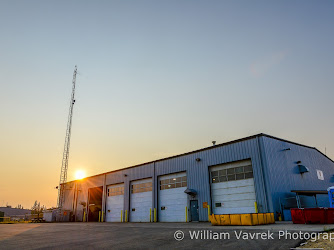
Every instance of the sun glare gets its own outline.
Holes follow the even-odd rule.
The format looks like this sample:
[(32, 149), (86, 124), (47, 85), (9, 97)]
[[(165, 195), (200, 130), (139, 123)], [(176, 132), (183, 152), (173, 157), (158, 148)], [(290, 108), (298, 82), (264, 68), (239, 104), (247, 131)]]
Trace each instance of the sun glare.
[(79, 170), (75, 172), (75, 179), (77, 179), (77, 180), (85, 178), (85, 172), (81, 170)]

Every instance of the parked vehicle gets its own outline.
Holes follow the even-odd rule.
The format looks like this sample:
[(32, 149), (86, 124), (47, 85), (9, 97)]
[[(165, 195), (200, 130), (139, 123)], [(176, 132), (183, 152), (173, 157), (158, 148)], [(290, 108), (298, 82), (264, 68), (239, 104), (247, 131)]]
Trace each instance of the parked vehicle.
[(43, 213), (38, 213), (34, 214), (31, 214), (31, 222), (36, 223), (45, 222), (44, 218), (43, 217)]

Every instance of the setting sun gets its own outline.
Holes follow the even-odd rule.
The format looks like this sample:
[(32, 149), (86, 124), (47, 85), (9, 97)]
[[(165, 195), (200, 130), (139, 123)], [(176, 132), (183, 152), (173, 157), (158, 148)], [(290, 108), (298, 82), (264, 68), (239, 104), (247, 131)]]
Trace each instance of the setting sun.
[(81, 170), (79, 170), (75, 172), (75, 179), (78, 179), (76, 180), (81, 179), (85, 178), (85, 172)]

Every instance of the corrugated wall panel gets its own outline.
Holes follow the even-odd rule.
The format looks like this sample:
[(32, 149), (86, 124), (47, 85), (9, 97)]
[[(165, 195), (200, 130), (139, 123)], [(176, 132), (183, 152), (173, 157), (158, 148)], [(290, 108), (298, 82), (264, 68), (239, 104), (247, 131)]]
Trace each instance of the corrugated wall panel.
[[(211, 205), (209, 174), (209, 167), (215, 165), (246, 159), (251, 159), (253, 167), (257, 201), (259, 206), (259, 211), (267, 211), (268, 207), (266, 203), (266, 196), (264, 190), (262, 170), (258, 142), (256, 138), (254, 139), (248, 140), (235, 143), (221, 147), (211, 148), (211, 149), (175, 158), (157, 162), (156, 165), (156, 176), (177, 172), (186, 171), (187, 173), (188, 187), (197, 191), (197, 197), (199, 204), (199, 215), (201, 221), (205, 221), (208, 219), (207, 210), (202, 207), (202, 202), (207, 202)], [(201, 158), (200, 162), (195, 161), (196, 158)]]
[[(295, 196), (290, 190), (325, 190), (330, 186), (334, 186), (334, 181), (333, 177), (334, 171), (334, 163), (316, 150), (311, 148), (301, 146), (291, 143), (267, 137), (262, 137), (265, 149), (265, 156), (268, 163), (268, 171), (269, 175), (268, 178), (271, 184), (271, 195), (274, 206), (274, 210), (278, 212), (280, 211), (279, 199)], [(307, 167), (310, 171), (307, 173), (301, 174), (299, 173), (297, 161), (301, 161), (301, 164)], [(326, 195), (322, 195), (318, 197), (319, 199), (319, 205), (324, 206), (328, 206), (328, 200)], [(323, 171), (325, 180), (319, 180), (316, 171), (318, 169)], [(283, 150), (289, 148), (291, 150)]]
[[(253, 168), (256, 197), (260, 212), (268, 212), (268, 207), (267, 200), (263, 178), (263, 169), (258, 139), (257, 137), (221, 146), (209, 148), (205, 150), (160, 161), (109, 173), (95, 177), (87, 178), (84, 182), (87, 187), (83, 188), (83, 192), (80, 196), (86, 197), (85, 192), (88, 192), (88, 186), (90, 187), (95, 183), (97, 186), (115, 184), (124, 182), (124, 209), (129, 211), (129, 181), (146, 178), (153, 177), (153, 184), (155, 188), (153, 194), (153, 206), (157, 208), (158, 189), (157, 176), (185, 171), (187, 172), (187, 181), (188, 187), (197, 191), (197, 196), (194, 198), (198, 200), (199, 206), (199, 215), (200, 221), (208, 221), (208, 216), (207, 209), (202, 207), (202, 202), (207, 202), (211, 205), (209, 173), (209, 167), (220, 164), (247, 159), (251, 159)], [(196, 158), (200, 158), (202, 161), (196, 161)]]

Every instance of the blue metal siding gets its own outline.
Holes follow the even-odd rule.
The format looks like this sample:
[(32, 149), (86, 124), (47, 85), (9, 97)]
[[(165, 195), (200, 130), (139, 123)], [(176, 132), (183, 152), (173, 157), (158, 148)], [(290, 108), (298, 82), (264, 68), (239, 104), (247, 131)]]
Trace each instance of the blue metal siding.
[[(263, 181), (262, 168), (258, 142), (256, 138), (247, 140), (219, 147), (213, 148), (192, 154), (181, 156), (179, 157), (156, 162), (156, 174), (155, 178), (162, 175), (178, 172), (186, 171), (187, 173), (188, 188), (193, 189), (197, 191), (197, 195), (195, 199), (198, 199), (199, 205), (199, 213), (200, 221), (207, 221), (208, 217), (207, 214), (207, 210), (202, 207), (202, 202), (207, 202), (211, 205), (209, 173), (209, 167), (220, 164), (247, 159), (251, 159), (253, 167), (254, 178), (257, 202), (259, 207), (259, 211), (265, 212), (269, 210), (266, 198)], [(197, 162), (196, 159), (200, 157), (201, 161)], [(157, 184), (155, 189), (159, 192)], [(159, 195), (156, 194), (156, 200)]]
[[(333, 185), (334, 163), (319, 152), (317, 150), (267, 136), (263, 135), (254, 137), (224, 145), (210, 148), (179, 156), (145, 164), (109, 173), (99, 176), (87, 178), (85, 182), (86, 187), (101, 186), (105, 175), (105, 181), (104, 186), (120, 183), (124, 183), (124, 210), (129, 210), (130, 185), (130, 181), (147, 178), (152, 178), (154, 187), (152, 195), (153, 199), (152, 207), (158, 208), (158, 195), (159, 191), (158, 176), (180, 172), (186, 172), (188, 188), (196, 190), (198, 195), (194, 198), (199, 202), (199, 215), (200, 221), (207, 221), (207, 210), (202, 207), (202, 202), (207, 202), (211, 205), (211, 199), (209, 173), (209, 168), (216, 165), (248, 159), (251, 159), (253, 168), (254, 179), (254, 183), (259, 212), (273, 212), (280, 211), (279, 198), (290, 197), (294, 195), (290, 190), (324, 190)], [(311, 171), (302, 175), (298, 173), (298, 168), (296, 162), (300, 160)], [(317, 179), (316, 169), (322, 170), (324, 174), (325, 180), (323, 181)], [(327, 196), (323, 198), (319, 196), (319, 205), (328, 205)], [(287, 148), (291, 148), (291, 150), (283, 151)], [(199, 157), (202, 161), (195, 161)], [(193, 198), (189, 197), (189, 202)]]
[[(130, 181), (148, 178), (152, 178), (154, 188), (152, 194), (153, 198), (152, 207), (158, 208), (158, 195), (159, 189), (158, 180), (158, 176), (186, 171), (187, 175), (187, 187), (197, 191), (197, 196), (193, 199), (197, 199), (199, 204), (199, 217), (200, 221), (207, 221), (207, 210), (202, 207), (202, 202), (207, 202), (211, 205), (211, 198), (209, 174), (209, 167), (217, 165), (247, 159), (251, 159), (253, 168), (254, 183), (259, 212), (273, 212), (280, 211), (279, 199), (294, 196), (291, 190), (325, 190), (330, 186), (334, 186), (334, 162), (323, 155), (315, 149), (274, 138), (262, 134), (242, 140), (239, 140), (231, 143), (202, 150), (133, 167), (87, 178), (81, 182), (78, 203), (81, 201), (87, 201), (88, 188), (104, 185), (104, 200), (103, 204), (105, 206), (106, 186), (111, 184), (124, 183), (124, 209), (129, 211), (130, 191)], [(310, 172), (301, 175), (298, 171), (297, 161), (309, 168)], [(322, 206), (328, 206), (327, 196), (319, 197), (318, 203)], [(322, 170), (324, 174), (324, 181), (318, 179), (316, 169)], [(65, 197), (71, 204), (73, 195)], [(199, 157), (202, 161), (195, 161)], [(80, 205), (77, 210), (83, 209)], [(292, 150), (285, 151), (288, 147)], [(194, 198), (189, 197), (189, 201)], [(310, 199), (309, 203), (314, 202)]]
[(268, 205), (267, 212), (274, 212), (274, 209), (271, 196), (271, 185), (269, 177), (268, 164), (265, 153), (265, 149), (262, 137), (258, 137), (258, 142), (260, 155), (262, 168), (262, 172), (264, 183), (263, 181), (264, 186), (263, 188), (265, 191), (267, 203)]
[[(334, 181), (333, 177), (334, 171), (334, 163), (315, 149), (298, 145), (291, 143), (263, 136), (260, 140), (263, 140), (265, 158), (268, 168), (268, 180), (270, 183), (272, 201), (275, 211), (280, 211), (279, 199), (295, 196), (290, 190), (326, 190), (329, 186), (333, 186)], [(302, 174), (299, 173), (297, 161), (301, 161), (301, 164), (309, 168), (310, 172)], [(326, 195), (319, 195), (319, 205), (328, 206), (328, 203)], [(324, 171), (324, 180), (318, 180), (316, 169)], [(292, 150), (283, 150), (288, 148)]]
[[(129, 211), (130, 181), (147, 178), (152, 178), (153, 184), (153, 202), (152, 207), (158, 208), (158, 191), (159, 193), (158, 176), (185, 171), (187, 174), (187, 187), (197, 191), (197, 196), (193, 199), (197, 199), (199, 203), (199, 215), (200, 221), (208, 221), (207, 209), (202, 207), (203, 202), (211, 203), (209, 172), (210, 166), (247, 159), (251, 159), (253, 168), (256, 197), (260, 213), (268, 211), (267, 199), (263, 179), (263, 167), (257, 138), (253, 138), (248, 140), (240, 141), (230, 144), (218, 147), (209, 148), (205, 150), (189, 154), (150, 163), (105, 174), (98, 176), (86, 178), (83, 182), (83, 193), (87, 198), (88, 188), (95, 186), (104, 186), (104, 202), (106, 194), (106, 186), (113, 184), (124, 183), (124, 209)], [(202, 161), (196, 161), (196, 158), (200, 158)], [(189, 201), (194, 198), (189, 197)], [(71, 197), (66, 198), (71, 200)]]

